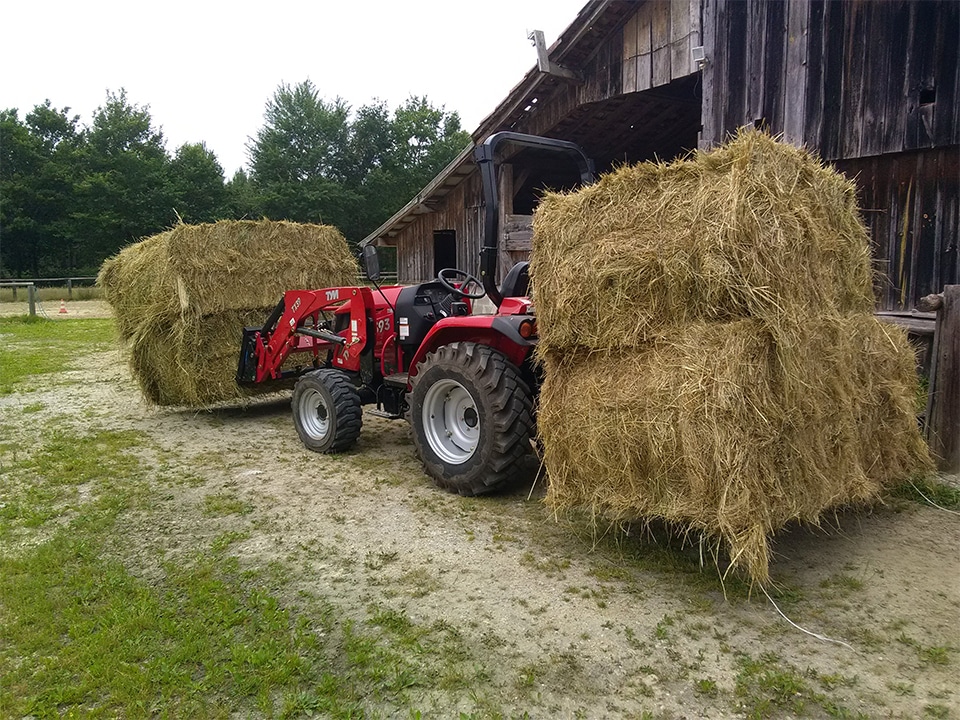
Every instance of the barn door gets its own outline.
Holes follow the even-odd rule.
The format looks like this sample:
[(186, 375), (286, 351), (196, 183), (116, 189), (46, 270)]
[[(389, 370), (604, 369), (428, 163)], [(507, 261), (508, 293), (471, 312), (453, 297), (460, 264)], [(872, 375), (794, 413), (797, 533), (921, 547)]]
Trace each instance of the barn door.
[(438, 230), (433, 232), (434, 258), (434, 277), (436, 277), (442, 269), (449, 268), (457, 268), (457, 259), (456, 234), (455, 230)]

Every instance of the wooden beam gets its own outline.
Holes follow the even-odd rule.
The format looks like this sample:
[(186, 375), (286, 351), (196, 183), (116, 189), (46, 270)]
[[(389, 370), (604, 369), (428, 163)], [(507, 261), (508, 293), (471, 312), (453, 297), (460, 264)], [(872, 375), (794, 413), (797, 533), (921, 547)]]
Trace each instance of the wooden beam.
[(529, 36), (536, 48), (538, 59), (538, 70), (542, 73), (556, 76), (561, 78), (580, 81), (582, 79), (580, 75), (557, 63), (552, 62), (549, 57), (544, 35), (543, 31), (539, 30), (533, 30)]
[(928, 442), (941, 470), (948, 472), (960, 472), (960, 284), (944, 287), (942, 306), (938, 312), (930, 390), (931, 399), (926, 430)]

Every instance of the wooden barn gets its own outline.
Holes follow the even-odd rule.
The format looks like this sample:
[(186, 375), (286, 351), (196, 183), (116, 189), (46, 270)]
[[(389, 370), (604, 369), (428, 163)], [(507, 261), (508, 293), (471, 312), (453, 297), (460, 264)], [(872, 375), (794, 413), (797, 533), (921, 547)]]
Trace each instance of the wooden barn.
[[(858, 182), (864, 216), (871, 232), (876, 266), (886, 280), (877, 284), (878, 309), (911, 309), (919, 298), (958, 281), (958, 185), (960, 178), (960, 74), (958, 70), (960, 2), (945, 0), (590, 0), (557, 40), (472, 135), (475, 144), (501, 129), (575, 140), (604, 170), (617, 163), (673, 158), (696, 148), (710, 149), (743, 125), (764, 127), (788, 141), (810, 147)], [(444, 266), (477, 271), (483, 219), (480, 178), (468, 147), (438, 177), (363, 242), (396, 247), (399, 282), (419, 282), (431, 278)], [(530, 252), (531, 216), (542, 188), (563, 186), (569, 181), (554, 159), (526, 157), (501, 165), (501, 275)]]

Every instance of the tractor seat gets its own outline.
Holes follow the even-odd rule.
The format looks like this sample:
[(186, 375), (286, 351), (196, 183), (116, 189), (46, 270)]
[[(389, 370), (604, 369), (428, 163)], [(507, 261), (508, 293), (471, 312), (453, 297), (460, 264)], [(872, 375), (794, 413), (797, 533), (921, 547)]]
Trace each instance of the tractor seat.
[(525, 297), (528, 295), (529, 279), (529, 262), (522, 261), (515, 264), (507, 274), (503, 281), (500, 291), (503, 297)]

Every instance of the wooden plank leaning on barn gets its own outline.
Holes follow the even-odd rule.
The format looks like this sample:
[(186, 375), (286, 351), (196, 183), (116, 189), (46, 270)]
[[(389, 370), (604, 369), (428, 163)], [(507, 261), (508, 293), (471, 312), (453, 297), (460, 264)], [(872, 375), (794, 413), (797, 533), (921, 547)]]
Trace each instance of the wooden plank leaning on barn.
[(960, 472), (960, 285), (945, 286), (943, 294), (924, 297), (923, 309), (937, 309), (937, 322), (934, 340), (934, 350), (925, 433), (928, 442), (941, 470), (949, 472)]

